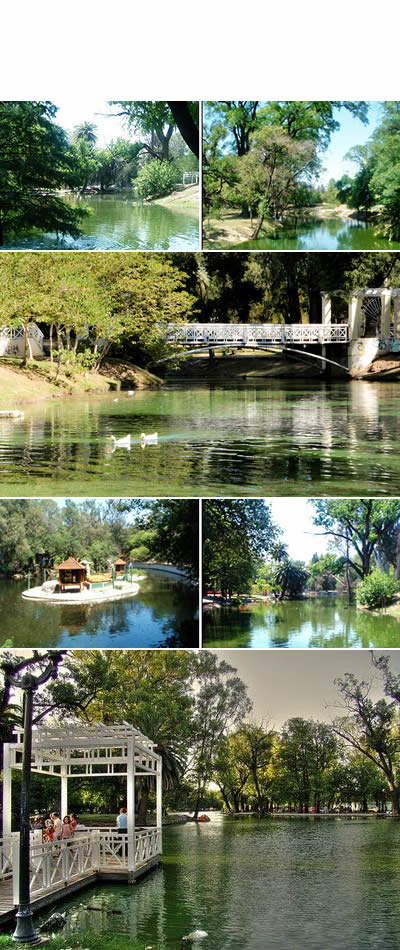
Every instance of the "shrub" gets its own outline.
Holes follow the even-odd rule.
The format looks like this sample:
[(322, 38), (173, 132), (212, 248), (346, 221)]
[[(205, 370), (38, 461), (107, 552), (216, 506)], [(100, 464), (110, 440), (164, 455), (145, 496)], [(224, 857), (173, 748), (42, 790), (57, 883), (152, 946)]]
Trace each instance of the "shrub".
[(165, 196), (171, 192), (179, 177), (179, 173), (173, 163), (163, 162), (155, 158), (154, 160), (147, 163), (141, 168), (133, 184), (137, 196), (143, 199), (148, 198)]
[(397, 581), (394, 576), (381, 573), (379, 569), (375, 569), (361, 582), (357, 588), (356, 594), (357, 600), (360, 604), (369, 608), (384, 607), (392, 601), (399, 586)]

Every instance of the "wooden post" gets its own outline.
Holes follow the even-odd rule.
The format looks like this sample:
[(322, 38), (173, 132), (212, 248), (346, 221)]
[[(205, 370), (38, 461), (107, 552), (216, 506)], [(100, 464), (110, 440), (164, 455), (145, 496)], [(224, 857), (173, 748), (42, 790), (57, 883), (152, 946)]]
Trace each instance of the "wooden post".
[(135, 823), (135, 767), (134, 740), (129, 737), (127, 749), (127, 810), (128, 830), (127, 834), (128, 842), (128, 875), (135, 870), (136, 864), (136, 846)]
[(160, 854), (162, 851), (162, 764), (161, 757), (157, 763), (156, 784), (156, 821), (160, 844)]

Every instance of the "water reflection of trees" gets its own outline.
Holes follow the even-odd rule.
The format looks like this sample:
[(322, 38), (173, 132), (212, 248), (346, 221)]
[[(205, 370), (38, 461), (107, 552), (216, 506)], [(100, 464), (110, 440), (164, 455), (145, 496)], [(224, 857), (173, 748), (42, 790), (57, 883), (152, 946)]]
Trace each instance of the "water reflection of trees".
[(203, 621), (204, 641), (206, 645), (238, 647), (277, 647), (352, 648), (392, 648), (400, 646), (400, 621), (389, 615), (377, 616), (358, 609), (349, 603), (345, 597), (327, 597), (321, 599), (313, 598), (296, 601), (285, 601), (274, 606), (268, 605), (254, 606), (243, 612), (233, 608), (224, 608), (206, 615)]
[(2, 639), (12, 638), (14, 647), (23, 647), (87, 646), (152, 647), (156, 646), (197, 647), (199, 641), (197, 612), (198, 608), (197, 592), (187, 585), (157, 577), (144, 583), (144, 591), (134, 597), (98, 605), (59, 605), (24, 601), (20, 595), (26, 584), (0, 580), (0, 606), (2, 614)]
[[(249, 385), (176, 387), (153, 393), (136, 393), (134, 401), (120, 398), (115, 405), (112, 395), (105, 397), (84, 396), (33, 407), (24, 421), (0, 431), (0, 470), (2, 483), (12, 482), (23, 486), (28, 479), (30, 489), (42, 493), (49, 480), (52, 492), (63, 489), (67, 481), (70, 489), (84, 478), (88, 490), (95, 485), (123, 495), (144, 490), (167, 495), (174, 491), (213, 490), (237, 487), (238, 493), (279, 483), (288, 491), (292, 485), (309, 494), (313, 485), (328, 489), (331, 481), (346, 494), (357, 479), (359, 491), (368, 490), (375, 481), (382, 492), (395, 492), (400, 483), (397, 447), (397, 391), (394, 384), (299, 382), (269, 380)], [(150, 429), (160, 432), (159, 445), (143, 450), (134, 441), (131, 452), (118, 450), (111, 455), (109, 436), (137, 435)]]

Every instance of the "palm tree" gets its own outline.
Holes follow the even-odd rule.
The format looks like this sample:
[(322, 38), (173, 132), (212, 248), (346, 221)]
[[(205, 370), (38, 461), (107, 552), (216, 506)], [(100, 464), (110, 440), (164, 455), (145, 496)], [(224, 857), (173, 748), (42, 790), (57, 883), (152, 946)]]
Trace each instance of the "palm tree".
[(286, 593), (291, 597), (295, 597), (302, 593), (306, 585), (308, 574), (307, 570), (302, 562), (291, 560), (287, 558), (280, 563), (274, 580), (281, 585), (281, 591), (279, 595), (279, 600), (283, 600)]
[[(146, 709), (138, 718), (136, 724), (155, 744), (155, 750), (162, 758), (162, 783), (163, 791), (170, 791), (177, 787), (180, 783), (186, 768), (187, 758), (187, 747), (185, 743), (174, 736), (171, 731), (171, 723), (162, 716), (160, 712), (155, 709)], [(138, 808), (138, 825), (146, 825), (146, 821), (151, 784), (154, 784), (154, 779), (143, 778), (141, 785), (140, 796)]]
[(92, 146), (96, 145), (97, 137), (96, 133), (97, 131), (97, 127), (94, 122), (90, 121), (85, 121), (74, 127), (74, 140), (77, 142), (83, 141)]

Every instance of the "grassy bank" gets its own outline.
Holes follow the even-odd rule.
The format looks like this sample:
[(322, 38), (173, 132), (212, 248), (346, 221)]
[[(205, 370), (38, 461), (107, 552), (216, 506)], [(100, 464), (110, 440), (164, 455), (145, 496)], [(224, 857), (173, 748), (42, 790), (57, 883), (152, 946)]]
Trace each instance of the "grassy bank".
[(126, 388), (139, 389), (161, 385), (162, 381), (157, 377), (143, 369), (123, 361), (107, 360), (98, 372), (77, 372), (65, 366), (56, 381), (57, 369), (48, 359), (32, 360), (26, 368), (21, 367), (21, 360), (16, 358), (1, 358), (0, 363), (0, 409), (17, 409), (23, 404), (72, 394), (109, 392)]
[(200, 191), (198, 185), (188, 185), (190, 186), (185, 186), (183, 190), (174, 192), (171, 194), (163, 198), (154, 199), (151, 203), (154, 204), (158, 204), (169, 207), (175, 211), (194, 211), (199, 214)]

